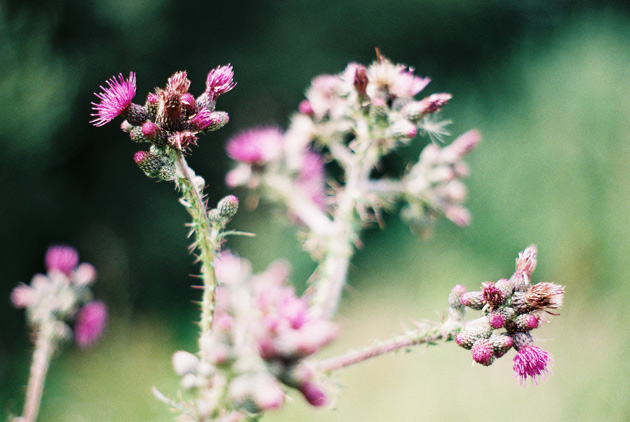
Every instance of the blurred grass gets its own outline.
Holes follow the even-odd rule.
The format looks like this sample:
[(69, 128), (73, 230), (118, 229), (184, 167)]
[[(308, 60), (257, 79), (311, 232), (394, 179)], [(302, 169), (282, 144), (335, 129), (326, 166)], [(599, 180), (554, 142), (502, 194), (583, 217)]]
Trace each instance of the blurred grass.
[[(400, 333), (401, 322), (411, 326), (414, 319), (440, 319), (452, 284), (461, 283), (474, 290), (484, 281), (511, 275), (517, 252), (534, 242), (539, 246), (539, 265), (533, 280), (565, 283), (567, 293), (562, 314), (537, 332), (541, 345), (555, 356), (554, 374), (541, 386), (518, 387), (511, 375), (511, 352), (489, 368), (470, 365), (470, 354), (451, 344), (385, 357), (340, 372), (333, 381), (342, 387), (333, 411), (308, 408), (299, 396), (282, 411), (265, 416), (265, 421), (411, 421), (490, 420), (508, 417), (515, 421), (624, 421), (630, 419), (630, 402), (625, 398), (630, 381), (630, 367), (624, 362), (630, 348), (625, 319), (630, 285), (626, 268), (630, 246), (630, 96), (630, 19), (622, 13), (592, 11), (568, 16), (550, 32), (531, 30), (508, 41), (510, 54), (485, 51), (483, 59), (464, 58), (461, 66), (477, 65), (469, 75), (460, 69), (435, 73), (444, 63), (456, 65), (457, 54), (425, 60), (426, 47), (404, 45), (389, 23), (377, 27), (398, 45), (385, 52), (393, 59), (415, 65), (420, 74), (430, 74), (434, 81), (429, 90), (449, 90), (456, 95), (443, 114), (453, 120), (454, 135), (476, 126), (484, 135), (480, 148), (470, 156), (469, 204), (474, 216), (473, 225), (463, 231), (441, 220), (431, 241), (419, 242), (395, 217), (388, 217), (386, 231), (369, 230), (354, 262), (348, 291), (339, 316), (344, 335), (323, 354), (327, 356)], [(41, 421), (170, 421), (174, 418), (150, 394), (151, 385), (171, 394), (178, 388), (169, 363), (173, 350), (193, 348), (195, 339), (193, 294), (172, 293), (152, 278), (164, 272), (177, 283), (187, 283), (171, 263), (187, 262), (182, 213), (167, 185), (144, 190), (120, 189), (134, 173), (123, 168), (112, 173), (105, 145), (93, 151), (73, 151), (72, 174), (53, 173), (53, 192), (35, 186), (50, 175), (44, 169), (64, 166), (64, 136), (40, 130), (43, 126), (26, 128), (31, 144), (18, 144), (2, 160), (13, 170), (20, 166), (8, 159), (32, 152), (51, 154), (55, 164), (25, 163), (40, 172), (27, 187), (59, 199), (56, 208), (31, 211), (30, 221), (79, 215), (80, 207), (97, 208), (114, 196), (124, 204), (133, 203), (142, 219), (130, 231), (111, 229), (125, 226), (125, 215), (93, 220), (81, 226), (82, 253), (101, 261), (94, 262), (106, 283), (101, 287), (119, 311), (101, 344), (88, 352), (68, 350), (53, 364), (42, 409)], [(277, 82), (273, 59), (239, 81), (239, 89), (259, 85), (252, 93), (264, 97), (274, 91), (269, 109), (259, 110), (260, 99), (252, 100), (245, 94), (234, 101), (234, 120), (240, 124), (261, 123), (299, 101), (300, 87), (318, 72), (341, 72), (348, 53), (376, 42), (367, 37), (339, 50), (303, 52), (297, 42), (276, 55), (285, 57), (277, 66), (291, 66), (297, 56), (295, 79)], [(295, 231), (263, 207), (260, 213), (240, 212), (233, 227), (258, 234), (255, 239), (237, 239), (229, 244), (261, 270), (276, 256), (294, 261), (294, 278), (299, 286), (314, 267), (295, 241)], [(76, 95), (60, 69), (69, 57), (58, 57), (44, 49), (25, 54), (19, 46), (30, 39), (16, 36), (11, 51), (35, 69), (25, 79), (46, 87), (39, 97), (0, 88), (5, 116), (10, 96), (28, 95), (27, 108), (37, 115), (40, 98)], [(27, 359), (24, 355), (0, 362), (0, 404), (19, 409)], [(115, 13), (121, 2), (99, 4), (104, 24), (126, 29), (144, 9), (137, 5), (127, 7), (125, 17)], [(254, 25), (252, 48), (281, 40), (296, 31), (297, 20), (280, 21), (269, 33)], [(311, 21), (305, 34), (329, 47), (339, 38)], [(23, 138), (19, 128), (28, 126), (28, 116), (18, 115), (2, 128), (3, 136)], [(459, 8), (459, 16), (479, 16), (491, 13), (490, 1)], [(401, 0), (387, 12), (395, 20), (419, 11)], [(88, 185), (77, 193), (68, 188), (71, 176), (82, 177), (87, 167), (92, 173)], [(358, 38), (370, 24), (371, 8), (353, 18), (364, 26), (353, 27)], [(25, 196), (16, 187), (3, 197), (46, 204), (44, 199)], [(245, 59), (251, 50), (237, 49), (234, 58), (222, 51), (234, 63)], [(142, 256), (142, 247), (150, 243), (160, 243), (154, 255)], [(63, 128), (65, 105), (50, 116)], [(4, 19), (4, 33), (25, 23)], [(223, 169), (195, 157), (213, 175)], [(139, 41), (121, 55), (142, 54)], [(427, 15), (421, 23), (438, 32), (438, 25)], [(139, 296), (149, 303), (139, 313), (134, 308)], [(151, 18), (171, 9), (162, 1)], [(48, 231), (49, 237), (69, 228), (62, 225)], [(0, 82), (22, 75), (12, 69)], [(198, 151), (212, 157), (219, 147)], [(91, 188), (113, 187), (90, 196)], [(469, 45), (449, 37), (445, 44)], [(168, 42), (158, 36), (146, 45)], [(53, 143), (40, 151), (34, 143)], [(162, 298), (150, 303), (146, 293)], [(18, 235), (5, 227), (12, 241)], [(238, 42), (247, 34), (233, 33)], [(348, 11), (339, 5), (341, 17)], [(447, 9), (436, 14), (448, 17)]]

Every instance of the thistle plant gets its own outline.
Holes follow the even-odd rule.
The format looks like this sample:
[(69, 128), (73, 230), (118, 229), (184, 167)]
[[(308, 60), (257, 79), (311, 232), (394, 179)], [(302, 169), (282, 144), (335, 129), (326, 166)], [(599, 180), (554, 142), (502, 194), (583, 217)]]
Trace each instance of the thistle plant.
[(104, 303), (93, 299), (90, 286), (96, 279), (97, 275), (93, 266), (87, 263), (79, 263), (79, 253), (72, 247), (60, 245), (49, 247), (45, 256), (46, 274), (36, 274), (32, 279), (30, 285), (21, 283), (11, 292), (11, 302), (17, 308), (26, 310), (27, 320), (32, 330), (35, 346), (22, 416), (13, 420), (17, 422), (34, 422), (38, 414), (46, 376), (51, 360), (63, 342), (73, 339), (79, 347), (90, 347), (102, 334), (106, 323), (107, 309)]
[[(136, 93), (135, 75), (112, 77), (96, 96), (91, 123), (100, 127), (121, 115), (121, 129), (136, 143), (144, 146), (132, 158), (146, 176), (173, 184), (191, 218), (192, 251), (200, 265), (201, 290), (198, 350), (174, 352), (172, 361), (175, 373), (181, 377), (181, 391), (175, 394), (153, 390), (155, 396), (178, 414), (178, 420), (194, 422), (232, 422), (256, 420), (267, 411), (281, 407), (294, 389), (312, 406), (325, 406), (332, 397), (326, 381), (330, 373), (377, 356), (421, 344), (434, 345), (452, 340), (472, 353), (473, 361), (488, 366), (514, 347), (514, 375), (520, 383), (545, 377), (551, 370), (552, 356), (533, 344), (532, 332), (561, 306), (565, 288), (553, 283), (532, 284), (531, 277), (536, 265), (536, 248), (532, 245), (518, 255), (515, 273), (508, 279), (482, 283), (480, 291), (468, 292), (463, 285), (456, 285), (450, 293), (443, 321), (425, 321), (396, 337), (325, 360), (317, 359), (317, 353), (343, 333), (334, 320), (348, 279), (348, 270), (364, 229), (382, 221), (382, 213), (400, 211), (400, 216), (417, 235), (427, 235), (441, 214), (458, 226), (467, 226), (472, 219), (464, 204), (468, 192), (463, 181), (470, 172), (464, 158), (480, 143), (480, 134), (472, 129), (446, 144), (447, 123), (438, 116), (452, 95), (443, 93), (419, 96), (431, 80), (416, 75), (411, 67), (394, 63), (379, 54), (369, 67), (352, 62), (340, 74), (315, 77), (286, 130), (272, 124), (242, 131), (228, 141), (225, 152), (236, 162), (226, 177), (228, 187), (247, 190), (247, 204), (254, 209), (261, 199), (280, 207), (301, 230), (300, 241), (317, 265), (305, 292), (298, 296), (290, 280), (291, 264), (280, 259), (270, 264), (264, 272), (254, 273), (248, 260), (223, 247), (228, 236), (242, 233), (227, 228), (240, 205), (236, 196), (229, 195), (210, 208), (205, 197), (206, 182), (189, 167), (185, 158), (197, 144), (200, 134), (221, 128), (229, 121), (228, 113), (216, 110), (217, 99), (236, 87), (232, 66), (219, 66), (208, 73), (204, 90), (197, 98), (189, 92), (191, 83), (184, 70), (170, 76), (165, 87), (147, 95), (144, 105), (133, 103)], [(420, 139), (420, 134), (429, 137), (418, 158), (406, 166), (398, 176), (385, 176), (378, 171), (385, 156)], [(479, 318), (469, 321), (464, 318), (467, 308), (482, 312)]]

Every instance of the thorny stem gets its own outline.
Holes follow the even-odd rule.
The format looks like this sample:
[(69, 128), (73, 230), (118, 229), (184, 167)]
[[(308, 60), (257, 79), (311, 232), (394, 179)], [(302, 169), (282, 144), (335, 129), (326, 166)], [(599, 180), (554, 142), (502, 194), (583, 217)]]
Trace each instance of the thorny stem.
[(35, 422), (37, 417), (41, 401), (45, 379), (54, 349), (53, 339), (50, 335), (46, 335), (40, 330), (37, 335), (33, 357), (33, 361), (30, 368), (30, 375), (26, 395), (26, 399), (22, 418), (17, 420), (21, 422)]
[[(345, 168), (346, 181), (344, 189), (338, 193), (339, 203), (333, 215), (334, 235), (327, 238), (326, 253), (322, 262), (316, 271), (321, 273), (316, 285), (313, 303), (314, 307), (325, 318), (331, 318), (336, 312), (342, 291), (346, 281), (350, 260), (354, 252), (354, 243), (359, 229), (355, 226), (360, 223), (356, 210), (359, 199), (362, 195), (362, 183), (369, 179), (369, 175), (377, 159), (374, 153), (368, 127), (357, 128), (356, 149), (352, 157), (347, 157), (341, 163)], [(333, 144), (330, 151), (335, 155), (343, 157), (347, 156), (349, 151), (341, 145)], [(334, 148), (342, 150), (337, 152)]]
[(201, 264), (201, 277), (203, 281), (203, 292), (201, 306), (201, 318), (200, 322), (201, 330), (200, 339), (205, 337), (211, 330), (215, 305), (216, 276), (214, 270), (214, 254), (218, 244), (219, 231), (211, 225), (207, 212), (207, 203), (200, 187), (196, 184), (194, 179), (195, 175), (180, 152), (174, 152), (177, 174), (176, 184), (182, 193), (182, 203), (188, 211), (192, 218), (191, 227), (195, 237), (193, 247), (197, 249), (198, 259)]
[(324, 360), (317, 364), (317, 368), (323, 372), (330, 372), (350, 366), (372, 358), (414, 346), (424, 344), (431, 344), (439, 340), (450, 340), (461, 328), (461, 324), (449, 319), (441, 325), (435, 322), (427, 323), (426, 328), (420, 328), (406, 334), (398, 336), (386, 341), (378, 342), (371, 346), (366, 347), (360, 350), (353, 350), (343, 355)]

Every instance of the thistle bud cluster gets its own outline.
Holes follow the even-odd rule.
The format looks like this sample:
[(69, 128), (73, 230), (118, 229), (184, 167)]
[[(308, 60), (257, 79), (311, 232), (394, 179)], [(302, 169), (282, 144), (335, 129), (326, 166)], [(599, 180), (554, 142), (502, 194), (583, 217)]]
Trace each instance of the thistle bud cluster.
[(466, 200), (467, 190), (462, 180), (469, 175), (469, 169), (463, 158), (480, 142), (480, 134), (474, 129), (456, 138), (454, 142), (447, 146), (441, 147), (434, 143), (427, 145), (421, 153), (419, 159), (402, 178), (403, 193), (406, 203), (401, 212), (401, 216), (411, 227), (413, 231), (422, 232), (439, 214), (443, 214), (457, 226), (467, 226), (471, 219), (469, 211), (461, 205)]
[[(236, 135), (227, 144), (227, 154), (239, 164), (225, 178), (230, 187), (243, 186), (287, 207), (290, 214), (319, 234), (328, 234), (330, 228), (326, 221), (343, 201), (340, 194), (352, 195), (357, 215), (363, 223), (371, 222), (380, 215), (380, 211), (401, 200), (405, 205), (402, 216), (415, 228), (422, 226), (429, 217), (442, 213), (459, 225), (466, 225), (471, 218), (461, 205), (467, 193), (460, 180), (469, 173), (461, 158), (479, 143), (479, 134), (473, 131), (460, 137), (450, 146), (442, 148), (432, 144), (426, 147), (417, 164), (411, 165), (400, 179), (374, 176), (383, 156), (395, 149), (406, 145), (420, 133), (432, 134), (433, 128), (442, 128), (429, 117), (440, 111), (450, 98), (450, 94), (440, 93), (417, 99), (417, 95), (426, 87), (431, 79), (416, 76), (413, 69), (380, 56), (370, 67), (351, 62), (339, 75), (321, 75), (315, 78), (306, 92), (306, 99), (299, 104), (299, 112), (293, 115), (289, 128), (285, 132), (276, 127), (266, 127), (249, 130)], [(326, 172), (325, 163), (334, 161), (344, 174), (334, 177)], [(326, 189), (327, 184), (335, 189)]]
[(57, 245), (49, 248), (45, 256), (47, 274), (36, 274), (29, 285), (20, 283), (11, 293), (11, 301), (15, 307), (26, 309), (27, 320), (39, 336), (46, 338), (54, 343), (74, 337), (76, 343), (82, 347), (90, 346), (100, 337), (104, 329), (107, 312), (105, 305), (99, 301), (93, 301), (90, 286), (96, 279), (96, 272), (93, 266), (87, 263), (79, 263), (79, 255), (73, 247)]
[(226, 112), (215, 110), (217, 98), (234, 87), (232, 66), (228, 65), (215, 68), (207, 75), (206, 90), (196, 98), (189, 92), (191, 82), (184, 71), (177, 72), (169, 78), (164, 89), (156, 88), (155, 92), (148, 94), (145, 105), (139, 105), (132, 102), (136, 92), (136, 76), (132, 71), (127, 79), (120, 75), (107, 81), (107, 87), (101, 87), (102, 92), (95, 94), (99, 99), (100, 103), (92, 103), (94, 112), (92, 123), (96, 126), (102, 126), (121, 114), (125, 119), (120, 128), (127, 133), (133, 142), (150, 144), (150, 151), (140, 151), (134, 155), (134, 160), (147, 176), (165, 180), (174, 180), (175, 173), (171, 150), (184, 153), (192, 146), (197, 144), (199, 134), (216, 130), (224, 126), (230, 118)]
[[(296, 295), (288, 280), (290, 268), (285, 261), (275, 261), (262, 273), (252, 275), (250, 263), (225, 251), (216, 262), (216, 272), (219, 284), (216, 294), (217, 300), (212, 331), (202, 339), (200, 357), (181, 351), (173, 356), (174, 369), (182, 378), (182, 389), (197, 393), (195, 416), (200, 420), (210, 417), (217, 417), (221, 405), (239, 412), (256, 413), (281, 406), (286, 398), (283, 386), (297, 389), (312, 406), (323, 406), (327, 401), (326, 392), (305, 360), (337, 337), (338, 329), (336, 325), (315, 315), (308, 305), (308, 297)], [(227, 398), (227, 404), (220, 401)]]
[(562, 306), (564, 287), (553, 283), (543, 282), (532, 285), (530, 279), (537, 263), (537, 248), (532, 245), (519, 254), (516, 264), (516, 272), (508, 279), (501, 279), (495, 282), (483, 282), (480, 291), (466, 292), (462, 285), (455, 286), (449, 297), (449, 303), (452, 313), (462, 316), (466, 308), (482, 311), (483, 316), (476, 320), (466, 323), (461, 331), (456, 335), (455, 340), (458, 345), (471, 351), (474, 361), (485, 366), (491, 365), (496, 358), (501, 358), (512, 346), (517, 351), (513, 368), (516, 379), (523, 385), (529, 377), (536, 383), (538, 377), (544, 378), (551, 369), (552, 359), (549, 353), (533, 345), (534, 340), (530, 332), (539, 326), (541, 322), (548, 322), (546, 314), (558, 315), (554, 312)]

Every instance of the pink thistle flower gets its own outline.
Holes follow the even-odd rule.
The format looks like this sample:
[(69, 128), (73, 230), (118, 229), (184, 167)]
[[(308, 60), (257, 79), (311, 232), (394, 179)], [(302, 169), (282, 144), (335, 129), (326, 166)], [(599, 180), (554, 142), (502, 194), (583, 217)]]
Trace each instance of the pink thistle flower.
[(250, 164), (262, 164), (277, 158), (281, 151), (283, 134), (278, 127), (264, 127), (241, 132), (229, 140), (226, 149), (229, 156), (234, 160)]
[(189, 120), (194, 129), (200, 131), (205, 129), (212, 125), (215, 121), (213, 114), (208, 108), (203, 108)]
[(105, 327), (107, 316), (107, 309), (105, 303), (98, 301), (94, 301), (85, 305), (78, 313), (76, 318), (76, 322), (74, 330), (74, 334), (75, 340), (80, 347), (88, 347), (95, 343), (101, 336)]
[(180, 94), (184, 94), (188, 92), (191, 82), (187, 77), (187, 71), (181, 71), (174, 74), (168, 79), (166, 88), (167, 90), (176, 92)]
[(94, 93), (101, 101), (98, 103), (92, 103), (94, 112), (91, 116), (95, 117), (90, 121), (94, 126), (101, 127), (126, 111), (130, 105), (136, 93), (136, 77), (134, 72), (130, 72), (129, 78), (126, 81), (120, 73), (117, 80), (114, 76), (106, 81), (108, 86), (107, 88), (100, 86), (102, 93)]
[(77, 250), (69, 246), (60, 245), (56, 245), (50, 247), (47, 251), (45, 257), (45, 263), (48, 271), (59, 271), (67, 275), (70, 275), (79, 262), (79, 256)]
[(208, 92), (212, 100), (221, 95), (228, 92), (234, 88), (236, 84), (233, 80), (234, 74), (232, 66), (230, 64), (223, 66), (219, 66), (208, 73), (206, 84), (206, 92)]
[(547, 352), (535, 346), (528, 346), (520, 349), (513, 360), (513, 369), (515, 378), (522, 386), (526, 385), (527, 377), (531, 378), (534, 383), (537, 384), (537, 377), (541, 377), (544, 381), (546, 379), (546, 375), (551, 372), (551, 368), (553, 361), (552, 356)]

